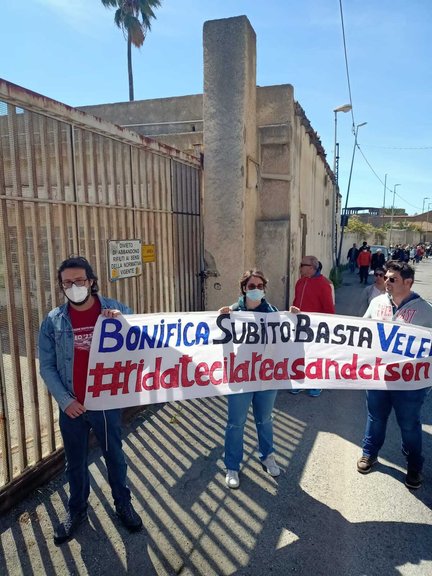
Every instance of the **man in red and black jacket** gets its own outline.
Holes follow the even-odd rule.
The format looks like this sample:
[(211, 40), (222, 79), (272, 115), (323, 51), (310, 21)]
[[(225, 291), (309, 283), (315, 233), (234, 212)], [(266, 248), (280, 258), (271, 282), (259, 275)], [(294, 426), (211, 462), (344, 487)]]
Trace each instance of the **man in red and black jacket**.
[(366, 246), (364, 249), (360, 250), (357, 260), (357, 263), (359, 267), (360, 283), (364, 282), (366, 285), (368, 278), (369, 270), (371, 263), (372, 257), (369, 246)]
[[(300, 278), (296, 283), (293, 304), (290, 309), (290, 312), (312, 312), (334, 314), (335, 310), (334, 290), (333, 285), (326, 277), (321, 274), (321, 264), (315, 256), (304, 256), (301, 261), (300, 268)], [(321, 389), (310, 389), (307, 391), (309, 396), (316, 397), (320, 395)], [(295, 395), (302, 389), (293, 389), (289, 391)]]

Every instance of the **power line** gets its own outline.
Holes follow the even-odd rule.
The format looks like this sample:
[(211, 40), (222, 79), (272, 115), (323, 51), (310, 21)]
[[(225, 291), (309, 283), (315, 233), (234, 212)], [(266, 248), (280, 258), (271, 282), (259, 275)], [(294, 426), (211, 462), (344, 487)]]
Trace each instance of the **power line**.
[(344, 51), (345, 64), (347, 80), (349, 96), (349, 101), (351, 106), (352, 126), (353, 134), (355, 130), (355, 124), (353, 108), (351, 88), (348, 61), (346, 42), (345, 35), (344, 22), (343, 13), (342, 0), (339, 0), (342, 32)]
[[(345, 65), (349, 97), (349, 101), (351, 106), (352, 126), (352, 131), (355, 136), (354, 149), (357, 147), (372, 172), (378, 180), (385, 188), (385, 189), (394, 194), (403, 202), (415, 209), (419, 209), (419, 207), (412, 204), (403, 198), (393, 190), (386, 186), (369, 162), (358, 144), (356, 136), (356, 129), (352, 99), (350, 76), (349, 71), (347, 50), (345, 32), (343, 13), (342, 0), (339, 0), (341, 23), (343, 41)], [(411, 149), (415, 150), (422, 149), (430, 149), (432, 147), (410, 148), (398, 148), (394, 147), (388, 149), (395, 149), (406, 150)]]
[[(381, 184), (384, 185), (384, 183), (380, 177), (374, 169), (364, 154), (357, 142), (357, 147), (359, 151), (363, 157), (366, 163), (372, 172), (376, 177)], [(392, 189), (391, 189), (387, 186), (385, 186), (386, 190), (394, 194), (402, 201), (406, 204), (416, 209), (420, 209), (419, 207), (412, 204), (406, 200)]]
[(386, 146), (381, 146), (369, 144), (365, 145), (370, 148), (386, 149), (397, 150), (428, 150), (432, 149), (432, 146), (412, 147), (400, 147), (392, 146), (394, 147)]

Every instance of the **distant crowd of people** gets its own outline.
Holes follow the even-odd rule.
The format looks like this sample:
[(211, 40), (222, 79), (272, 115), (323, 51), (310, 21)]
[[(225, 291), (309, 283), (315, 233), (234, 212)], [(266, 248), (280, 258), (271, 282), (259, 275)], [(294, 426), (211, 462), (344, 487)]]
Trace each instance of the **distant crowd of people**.
[(394, 247), (390, 247), (391, 255), (391, 259), (394, 260), (407, 262), (411, 262), (414, 264), (419, 263), (424, 257), (428, 259), (431, 254), (432, 246), (431, 244), (419, 244), (415, 246), (407, 245), (403, 246), (398, 244)]
[(367, 241), (363, 241), (362, 245), (359, 249), (355, 242), (348, 251), (347, 258), (350, 271), (353, 273), (358, 269), (358, 273), (360, 278), (360, 283), (368, 284), (368, 278), (370, 271), (374, 272), (378, 268), (382, 269), (386, 261), (390, 260), (415, 264), (418, 264), (423, 258), (427, 258), (431, 255), (432, 245), (422, 243), (415, 246), (398, 244), (394, 246), (390, 246), (387, 255), (379, 247), (373, 253)]

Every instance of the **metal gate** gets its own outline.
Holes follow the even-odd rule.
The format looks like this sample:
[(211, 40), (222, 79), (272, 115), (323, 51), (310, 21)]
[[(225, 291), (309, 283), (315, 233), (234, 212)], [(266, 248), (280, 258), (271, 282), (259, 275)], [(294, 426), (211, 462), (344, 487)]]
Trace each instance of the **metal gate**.
[[(61, 441), (57, 423), (57, 410), (38, 375), (37, 336), (40, 323), (47, 311), (63, 301), (57, 287), (56, 271), (60, 262), (72, 254), (84, 255), (94, 266), (103, 294), (127, 303), (138, 313), (202, 310), (203, 299), (200, 273), (203, 259), (201, 223), (201, 165), (198, 159), (6, 82), (0, 79), (0, 496), (21, 476), (58, 451)], [(155, 245), (156, 260), (144, 265), (141, 276), (110, 283), (107, 258), (107, 241), (111, 240), (141, 239), (144, 244)]]

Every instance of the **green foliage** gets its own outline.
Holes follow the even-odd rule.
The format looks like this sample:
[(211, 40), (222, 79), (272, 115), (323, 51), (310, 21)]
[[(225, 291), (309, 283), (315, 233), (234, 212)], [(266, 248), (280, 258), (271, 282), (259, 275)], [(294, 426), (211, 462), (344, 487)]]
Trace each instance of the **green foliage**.
[(336, 290), (342, 283), (342, 275), (343, 269), (347, 267), (346, 266), (342, 266), (336, 267), (336, 266), (331, 269), (329, 276), (329, 279), (333, 284)]
[(350, 216), (348, 223), (347, 230), (365, 237), (368, 237), (375, 233), (377, 229), (373, 226), (371, 224), (365, 223), (356, 216)]
[(396, 228), (404, 230), (416, 231), (417, 232), (422, 232), (422, 228), (420, 224), (411, 223), (405, 220), (406, 221), (401, 221), (397, 223)]

